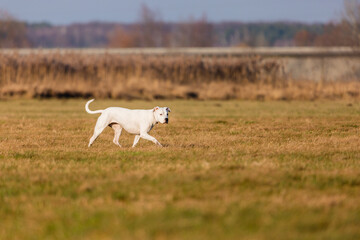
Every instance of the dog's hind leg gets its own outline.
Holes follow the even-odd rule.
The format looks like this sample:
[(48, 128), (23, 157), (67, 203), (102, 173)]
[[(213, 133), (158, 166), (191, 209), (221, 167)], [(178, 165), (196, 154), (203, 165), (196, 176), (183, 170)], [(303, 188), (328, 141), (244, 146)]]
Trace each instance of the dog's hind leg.
[(120, 147), (122, 146), (119, 143), (119, 138), (121, 134), (122, 130), (122, 127), (118, 124), (114, 123), (109, 126), (112, 127), (114, 131), (114, 136), (113, 143)]
[(107, 126), (108, 126), (107, 117), (106, 115), (101, 115), (98, 119), (94, 129), (94, 133), (89, 142), (88, 147), (90, 147), (96, 139)]

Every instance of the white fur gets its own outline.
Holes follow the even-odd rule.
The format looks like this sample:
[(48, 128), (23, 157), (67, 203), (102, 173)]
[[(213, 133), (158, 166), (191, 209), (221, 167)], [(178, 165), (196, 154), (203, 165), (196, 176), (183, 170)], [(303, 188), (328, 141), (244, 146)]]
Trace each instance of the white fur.
[(135, 134), (135, 138), (132, 147), (135, 147), (139, 140), (141, 138), (149, 140), (160, 146), (162, 146), (156, 139), (148, 134), (155, 124), (159, 123), (168, 123), (168, 112), (170, 112), (170, 109), (166, 107), (156, 107), (152, 109), (146, 110), (132, 110), (124, 108), (118, 107), (111, 107), (101, 110), (92, 111), (89, 109), (89, 105), (94, 99), (87, 101), (85, 106), (85, 110), (90, 114), (96, 114), (101, 113), (96, 123), (93, 136), (91, 138), (88, 146), (90, 147), (96, 139), (107, 126), (113, 127), (115, 133), (113, 141), (116, 145), (121, 146), (118, 141), (121, 134), (122, 129), (124, 129), (131, 134)]

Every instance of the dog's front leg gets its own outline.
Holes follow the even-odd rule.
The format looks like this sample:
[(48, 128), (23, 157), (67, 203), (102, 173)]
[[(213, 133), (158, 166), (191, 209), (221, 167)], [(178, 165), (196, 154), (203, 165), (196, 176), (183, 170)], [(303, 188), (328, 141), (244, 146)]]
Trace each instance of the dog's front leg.
[(137, 144), (140, 138), (140, 135), (135, 135), (134, 141), (132, 147), (134, 148)]
[(158, 145), (161, 147), (163, 146), (155, 139), (155, 138), (151, 136), (147, 133), (142, 133), (141, 132), (140, 137), (144, 139), (149, 140)]

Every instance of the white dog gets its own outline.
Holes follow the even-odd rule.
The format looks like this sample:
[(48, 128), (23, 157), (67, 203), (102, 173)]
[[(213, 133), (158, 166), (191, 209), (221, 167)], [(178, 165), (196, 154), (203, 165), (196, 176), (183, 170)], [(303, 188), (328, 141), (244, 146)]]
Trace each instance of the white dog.
[(95, 140), (107, 126), (113, 127), (115, 134), (113, 141), (116, 145), (121, 146), (118, 141), (121, 134), (122, 129), (124, 129), (131, 134), (135, 134), (135, 138), (132, 147), (135, 147), (139, 140), (141, 138), (149, 140), (160, 146), (162, 146), (156, 139), (147, 133), (153, 128), (155, 124), (159, 123), (168, 123), (168, 112), (170, 112), (170, 108), (166, 107), (156, 107), (152, 109), (146, 110), (132, 110), (124, 108), (118, 107), (111, 107), (101, 110), (92, 111), (89, 109), (89, 105), (94, 99), (87, 101), (85, 106), (85, 110), (90, 114), (95, 114), (102, 113), (99, 117), (95, 126), (94, 133), (90, 140), (88, 147), (92, 145)]

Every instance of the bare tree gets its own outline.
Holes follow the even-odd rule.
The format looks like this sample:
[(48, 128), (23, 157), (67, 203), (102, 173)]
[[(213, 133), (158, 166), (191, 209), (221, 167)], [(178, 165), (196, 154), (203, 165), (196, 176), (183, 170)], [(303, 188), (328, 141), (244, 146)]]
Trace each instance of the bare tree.
[(139, 19), (136, 23), (131, 26), (127, 28), (119, 27), (109, 34), (108, 39), (108, 46), (111, 47), (164, 47), (168, 45), (168, 37), (165, 30), (165, 23), (161, 19), (161, 14), (157, 11), (150, 9), (147, 5), (143, 4), (140, 8), (139, 15)]
[(142, 4), (140, 11), (140, 19), (137, 28), (140, 44), (141, 47), (160, 47), (166, 45), (164, 34), (164, 24), (161, 18), (161, 14), (157, 11), (150, 9), (146, 4)]
[(313, 36), (309, 33), (305, 35), (305, 31), (300, 31), (296, 34), (294, 39), (296, 44), (301, 46), (302, 45), (327, 46), (343, 46), (360, 47), (360, 0), (344, 0), (344, 4), (343, 13), (340, 21), (335, 22), (324, 25), (323, 33), (319, 35)]
[(351, 40), (351, 44), (354, 46), (360, 46), (360, 1), (358, 0), (344, 0), (344, 12), (342, 22), (344, 29), (350, 38)]
[(138, 31), (136, 31), (133, 29), (125, 29), (122, 27), (117, 27), (114, 31), (109, 34), (108, 39), (108, 46), (111, 47), (128, 48), (135, 47), (139, 47), (140, 43)]
[(27, 38), (26, 29), (26, 25), (23, 23), (18, 21), (10, 14), (6, 11), (4, 10), (0, 10), (0, 47), (3, 48), (27, 47), (31, 45), (30, 44)]
[(213, 25), (207, 21), (205, 14), (199, 19), (197, 20), (192, 17), (187, 21), (179, 23), (176, 29), (174, 30), (172, 38), (172, 46), (179, 47), (208, 47), (213, 46), (214, 42)]
[(314, 42), (316, 35), (306, 30), (301, 30), (297, 32), (294, 37), (294, 41), (296, 46), (310, 46), (314, 44)]

